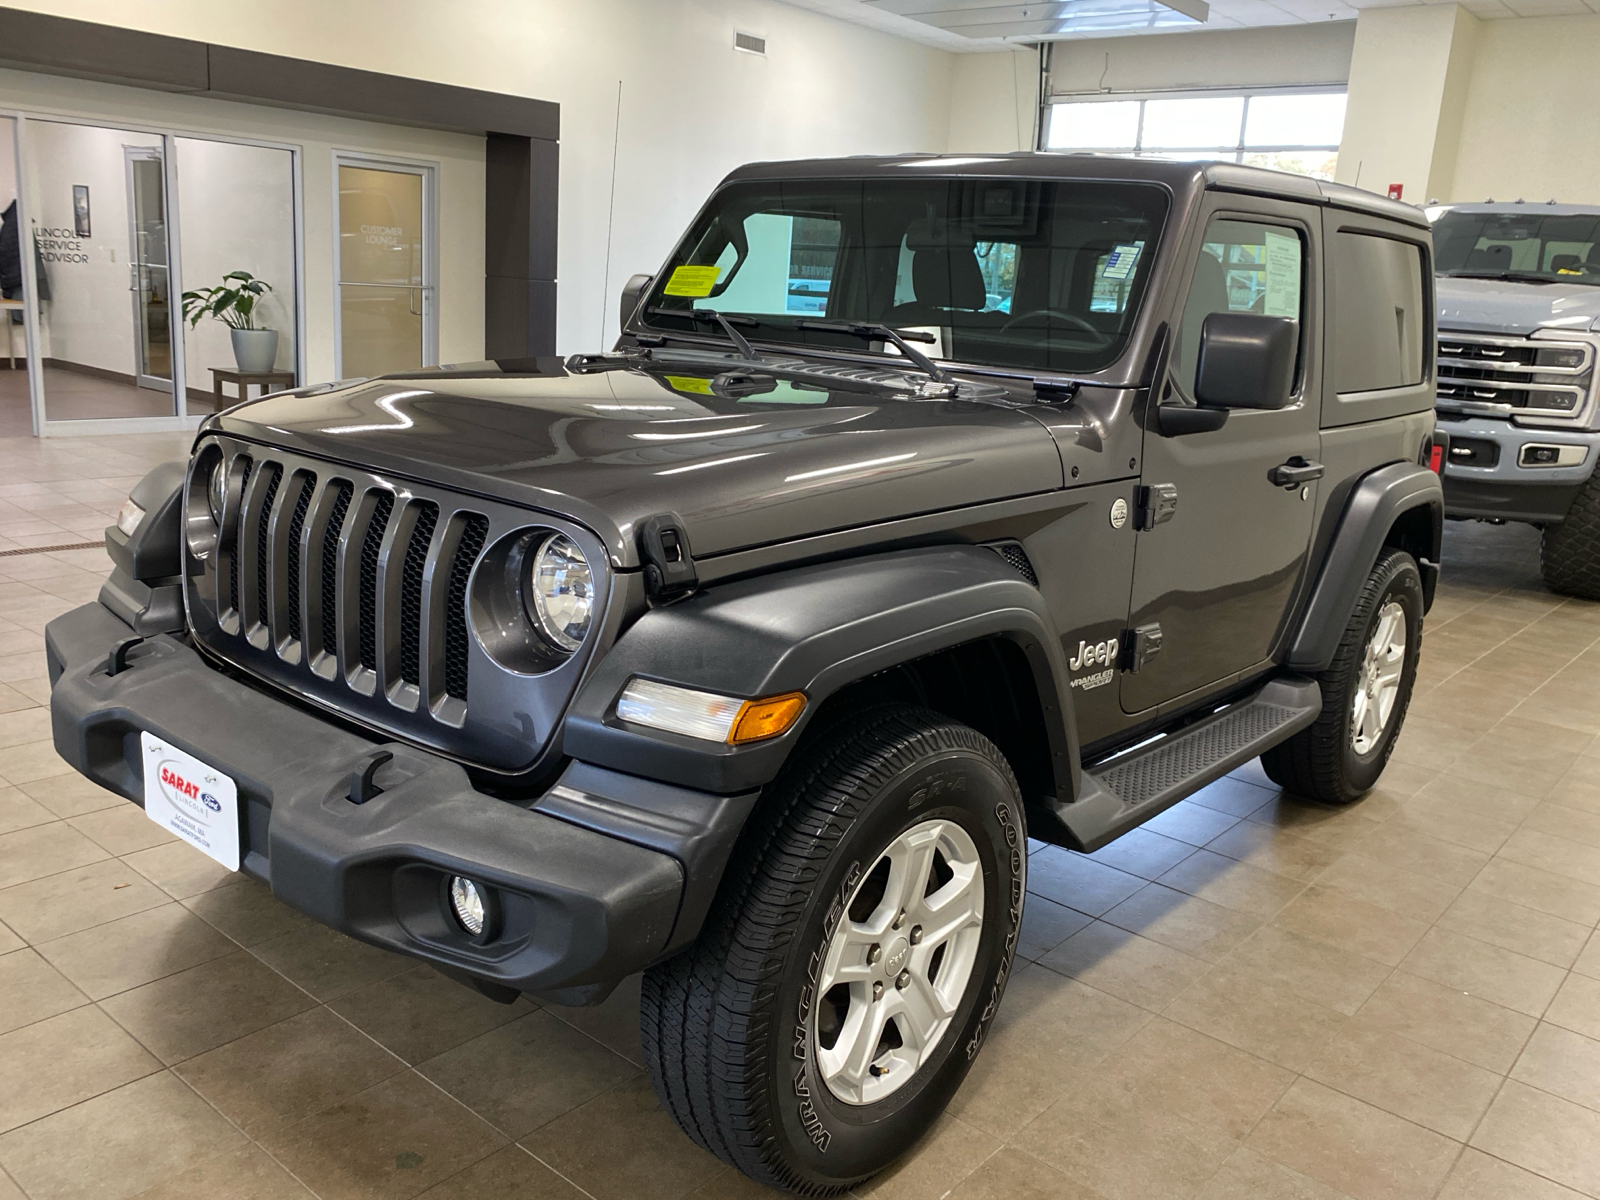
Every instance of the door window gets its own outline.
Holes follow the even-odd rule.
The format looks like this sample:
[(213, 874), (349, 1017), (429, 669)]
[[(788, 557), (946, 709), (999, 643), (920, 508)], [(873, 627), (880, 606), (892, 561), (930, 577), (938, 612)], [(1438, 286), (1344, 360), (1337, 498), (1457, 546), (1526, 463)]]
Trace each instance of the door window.
[(1351, 231), (1340, 231), (1333, 236), (1330, 256), (1334, 296), (1334, 331), (1330, 341), (1333, 349), (1335, 390), (1339, 393), (1355, 393), (1420, 385), (1424, 375), (1423, 347), (1427, 329), (1421, 248), (1412, 243)]
[(1216, 218), (1208, 226), (1182, 315), (1174, 376), (1188, 395), (1193, 395), (1200, 337), (1205, 318), (1213, 312), (1251, 313), (1300, 320), (1303, 293), (1305, 246), (1301, 233), (1293, 227)]

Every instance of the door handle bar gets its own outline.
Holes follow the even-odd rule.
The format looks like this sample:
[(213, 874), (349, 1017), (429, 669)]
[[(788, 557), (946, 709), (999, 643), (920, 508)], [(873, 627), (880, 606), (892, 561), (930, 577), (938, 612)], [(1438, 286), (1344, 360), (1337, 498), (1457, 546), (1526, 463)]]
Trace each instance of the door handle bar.
[(1326, 471), (1322, 463), (1309, 461), (1298, 455), (1284, 463), (1272, 468), (1268, 473), (1269, 482), (1290, 491), (1312, 481), (1321, 478)]

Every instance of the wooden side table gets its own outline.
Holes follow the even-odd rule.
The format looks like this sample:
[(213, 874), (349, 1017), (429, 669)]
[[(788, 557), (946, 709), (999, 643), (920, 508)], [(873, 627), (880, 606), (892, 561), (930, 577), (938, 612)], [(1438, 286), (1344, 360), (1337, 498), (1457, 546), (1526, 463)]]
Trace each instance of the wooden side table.
[(295, 386), (295, 373), (288, 371), (244, 372), (231, 368), (211, 368), (216, 410), (221, 411), (225, 406), (223, 383), (233, 383), (237, 390), (237, 403), (248, 399), (248, 388), (252, 385), (259, 385), (262, 395), (270, 394), (274, 390), (284, 390)]

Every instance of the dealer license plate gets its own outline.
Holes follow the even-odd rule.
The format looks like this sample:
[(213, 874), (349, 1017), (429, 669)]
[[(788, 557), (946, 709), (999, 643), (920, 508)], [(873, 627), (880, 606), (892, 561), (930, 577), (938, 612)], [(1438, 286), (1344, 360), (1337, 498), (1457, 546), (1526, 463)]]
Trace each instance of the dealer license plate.
[(147, 733), (141, 732), (144, 774), (145, 813), (151, 820), (235, 872), (240, 866), (240, 840), (237, 791), (233, 780), (205, 763)]

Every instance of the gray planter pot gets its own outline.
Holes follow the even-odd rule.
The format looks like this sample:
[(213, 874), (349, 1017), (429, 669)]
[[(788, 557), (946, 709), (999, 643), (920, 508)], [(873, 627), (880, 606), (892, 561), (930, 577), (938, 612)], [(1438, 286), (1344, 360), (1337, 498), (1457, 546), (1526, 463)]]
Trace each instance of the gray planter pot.
[(275, 360), (279, 333), (274, 330), (248, 330), (232, 329), (230, 332), (233, 350), (238, 370), (245, 373), (260, 373), (272, 370)]

